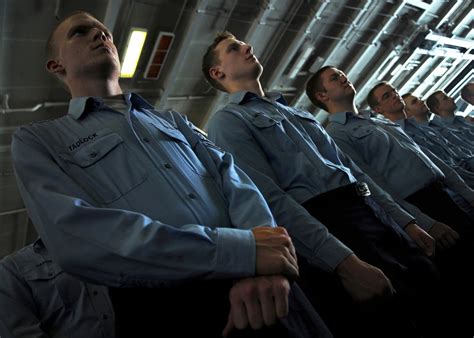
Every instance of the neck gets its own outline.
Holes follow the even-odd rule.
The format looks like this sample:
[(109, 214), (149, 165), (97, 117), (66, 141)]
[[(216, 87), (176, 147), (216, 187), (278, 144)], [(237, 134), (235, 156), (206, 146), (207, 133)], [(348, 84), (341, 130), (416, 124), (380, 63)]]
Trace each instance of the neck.
[(396, 120), (406, 119), (407, 117), (405, 110), (401, 110), (399, 111), (387, 114), (382, 114), (386, 117), (393, 122), (398, 121)]
[(344, 100), (333, 102), (331, 102), (327, 104), (328, 110), (329, 113), (346, 112), (354, 112), (352, 113), (357, 114), (359, 113), (357, 108), (353, 99), (347, 99), (349, 100)]
[(241, 82), (231, 83), (231, 84), (227, 86), (228, 92), (232, 94), (233, 93), (241, 91), (249, 91), (256, 94), (261, 97), (265, 96), (265, 94), (261, 85), (260, 81), (257, 79), (256, 80), (240, 81)]
[(439, 111), (438, 114), (439, 115), (443, 117), (453, 117), (455, 115), (453, 111), (441, 110), (443, 111)]
[(429, 117), (430, 113), (428, 112), (424, 113), (426, 114), (415, 115), (413, 116), (417, 122), (429, 122)]
[(68, 84), (71, 94), (72, 98), (85, 96), (108, 97), (121, 94), (123, 93), (119, 84), (118, 78), (112, 78), (110, 79), (82, 79), (75, 81), (69, 81)]

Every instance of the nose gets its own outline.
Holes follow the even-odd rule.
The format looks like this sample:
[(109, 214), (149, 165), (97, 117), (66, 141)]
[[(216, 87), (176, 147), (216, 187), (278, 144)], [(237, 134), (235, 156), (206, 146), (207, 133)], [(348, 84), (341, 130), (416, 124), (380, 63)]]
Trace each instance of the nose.
[(246, 45), (245, 52), (247, 54), (252, 54), (253, 50), (253, 47), (250, 45)]
[(93, 39), (95, 40), (100, 39), (104, 41), (107, 39), (106, 33), (101, 30), (97, 28), (96, 27), (93, 31)]

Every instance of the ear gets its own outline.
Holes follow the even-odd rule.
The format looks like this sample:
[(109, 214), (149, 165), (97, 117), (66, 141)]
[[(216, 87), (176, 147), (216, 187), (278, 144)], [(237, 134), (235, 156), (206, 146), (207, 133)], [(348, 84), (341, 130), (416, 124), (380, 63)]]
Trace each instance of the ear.
[(376, 105), (373, 109), (373, 111), (379, 114), (384, 115), (383, 112), (383, 111), (380, 107), (380, 105)]
[(62, 73), (64, 73), (64, 68), (58, 60), (51, 59), (47, 61), (46, 66), (46, 70), (51, 73), (54, 74), (58, 75)]
[(327, 92), (316, 92), (314, 95), (315, 98), (319, 101), (323, 103), (327, 102), (329, 99), (328, 94), (327, 96)]
[(215, 80), (220, 81), (225, 77), (225, 75), (221, 70), (219, 66), (214, 66), (209, 69), (209, 74), (211, 78)]

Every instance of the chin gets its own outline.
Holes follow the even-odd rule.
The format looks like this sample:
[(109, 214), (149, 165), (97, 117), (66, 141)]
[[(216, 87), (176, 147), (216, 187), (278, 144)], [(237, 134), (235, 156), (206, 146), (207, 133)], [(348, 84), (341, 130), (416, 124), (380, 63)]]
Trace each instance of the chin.
[(260, 78), (261, 75), (263, 71), (263, 66), (259, 63), (257, 62), (254, 68), (253, 73), (255, 77), (256, 78)]

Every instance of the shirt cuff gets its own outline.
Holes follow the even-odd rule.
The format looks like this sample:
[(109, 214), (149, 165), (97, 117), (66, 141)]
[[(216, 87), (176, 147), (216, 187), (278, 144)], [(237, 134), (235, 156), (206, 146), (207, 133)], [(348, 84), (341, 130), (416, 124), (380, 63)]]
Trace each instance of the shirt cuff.
[(424, 231), (429, 232), (429, 231), (436, 221), (430, 217), (424, 214), (419, 214), (417, 215), (416, 216), (416, 222)]
[(310, 261), (311, 264), (319, 267), (328, 272), (333, 272), (338, 265), (353, 252), (351, 249), (346, 246), (334, 236), (329, 235), (324, 244), (320, 246), (319, 250), (316, 252), (314, 254)]
[(217, 254), (216, 271), (218, 278), (230, 278), (254, 276), (256, 268), (256, 245), (252, 230), (245, 230), (230, 228), (218, 228)]

